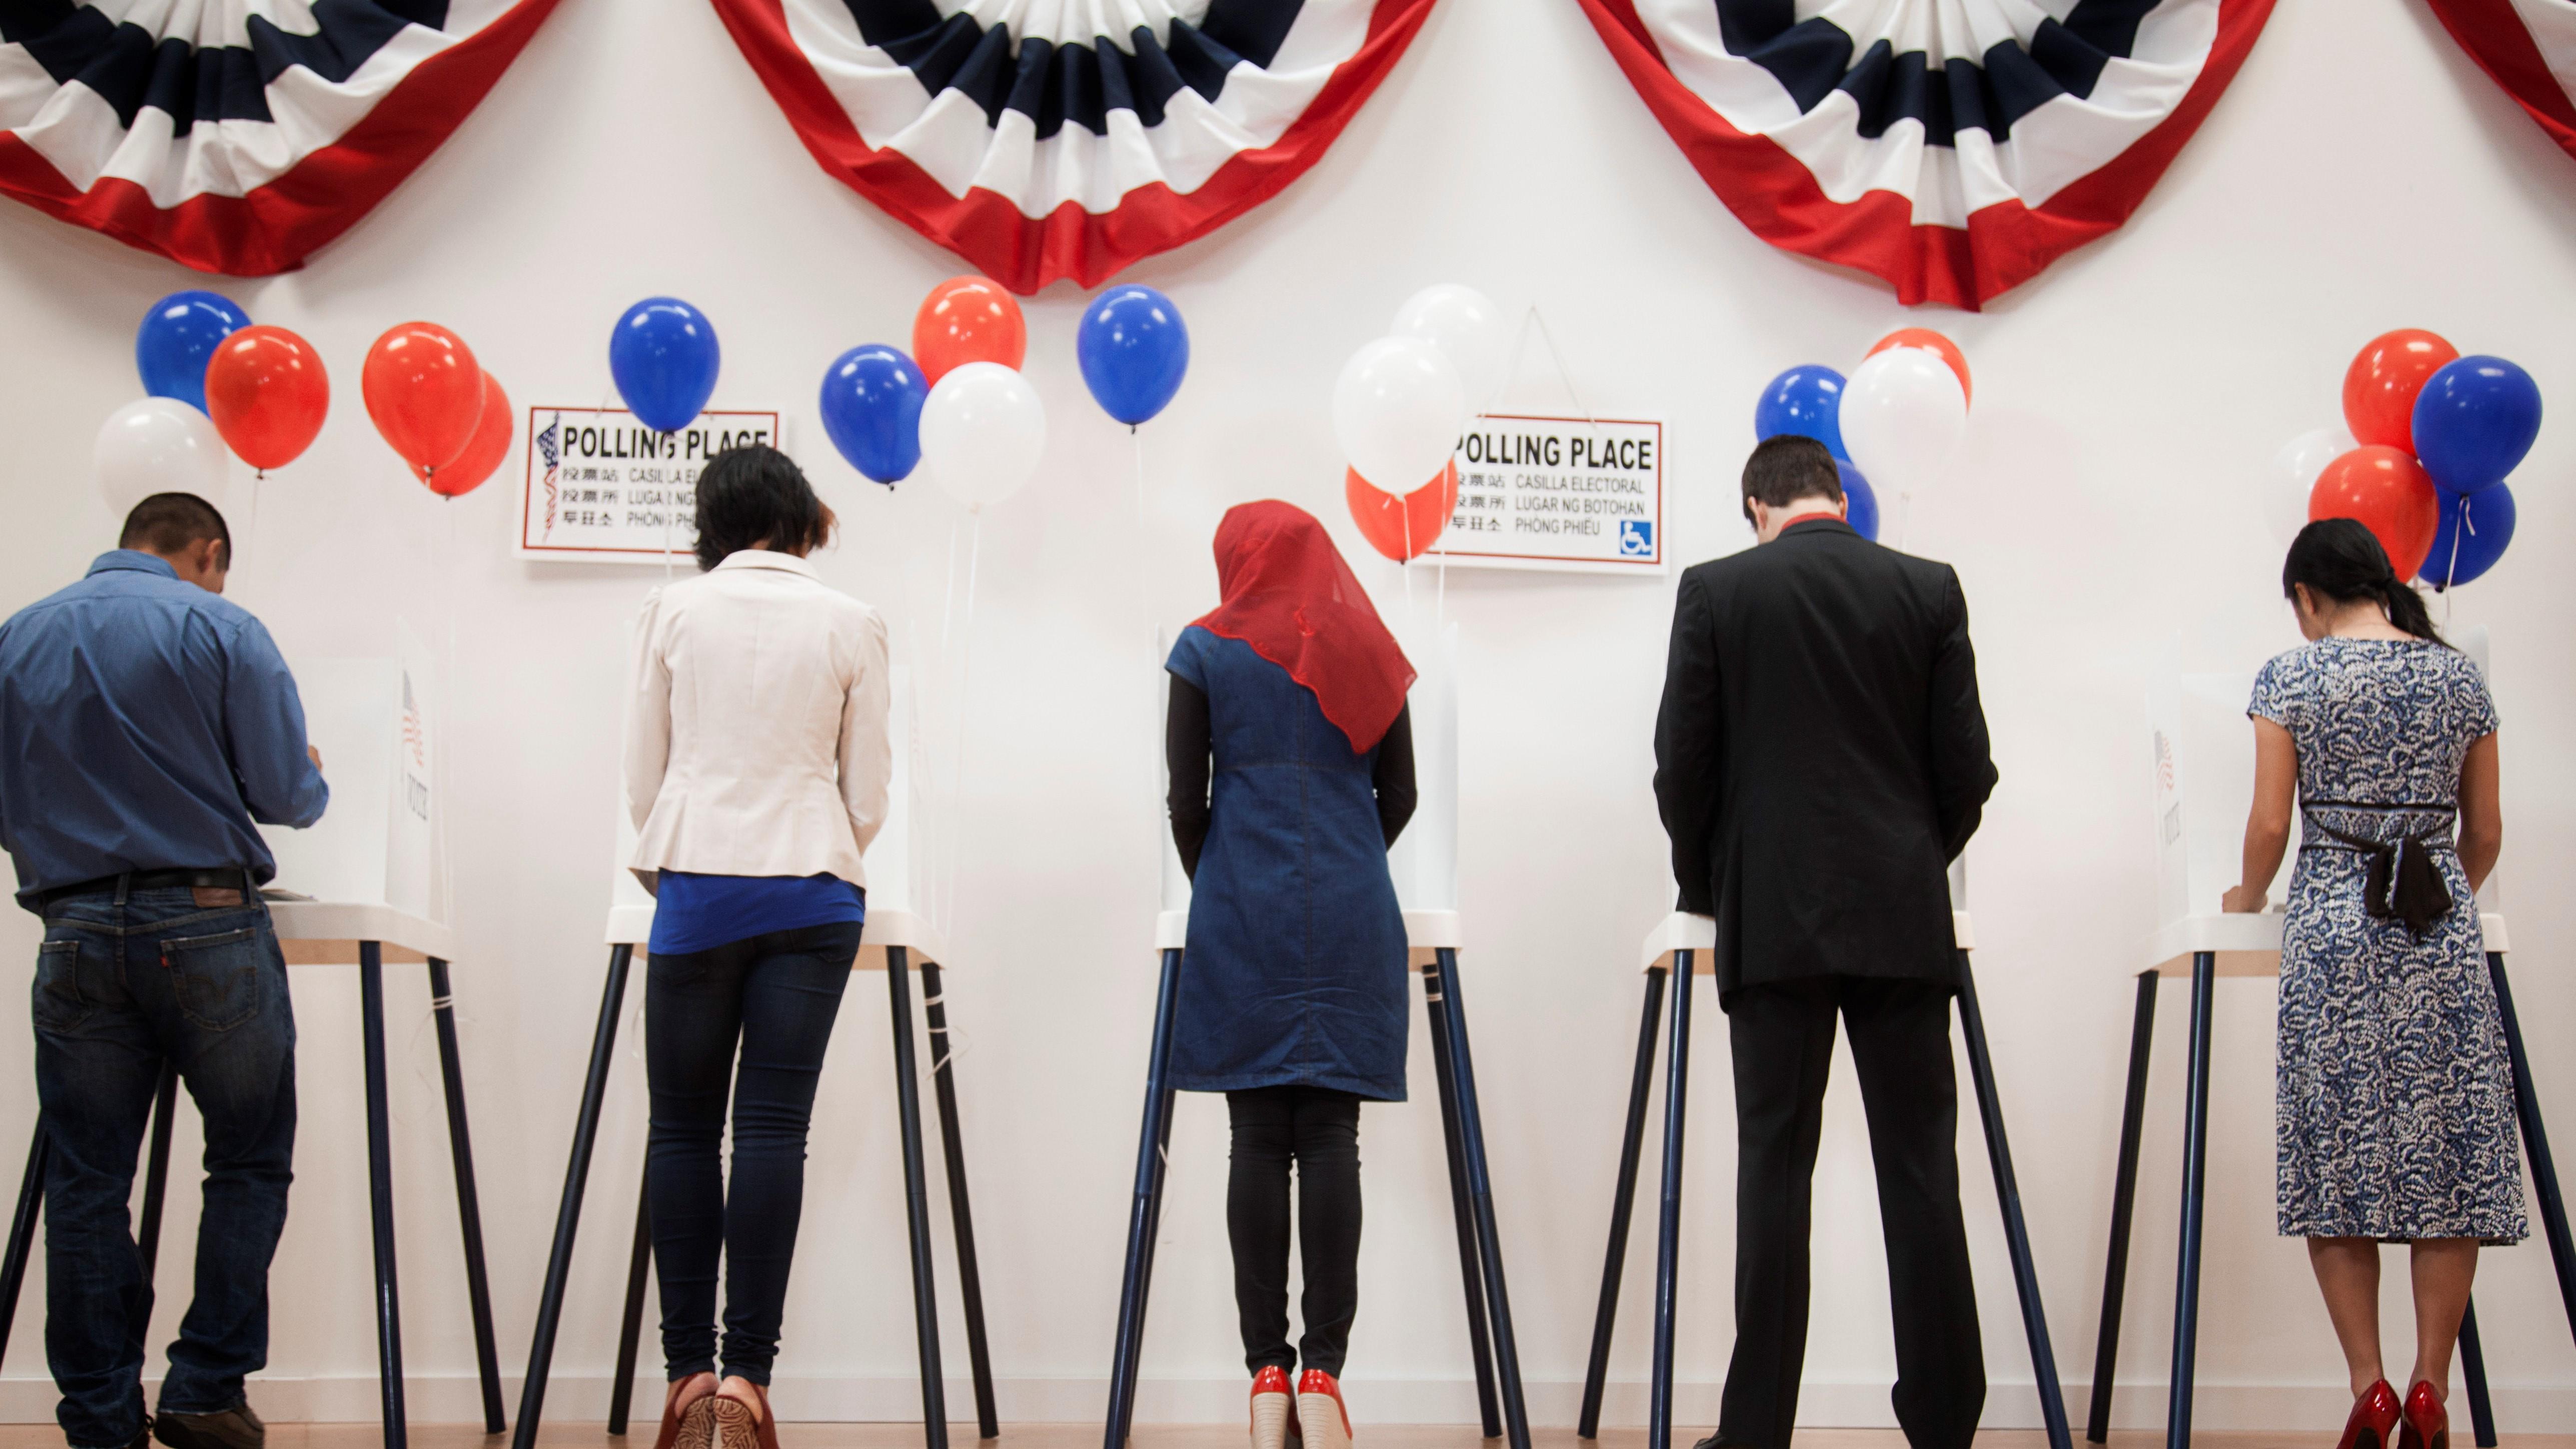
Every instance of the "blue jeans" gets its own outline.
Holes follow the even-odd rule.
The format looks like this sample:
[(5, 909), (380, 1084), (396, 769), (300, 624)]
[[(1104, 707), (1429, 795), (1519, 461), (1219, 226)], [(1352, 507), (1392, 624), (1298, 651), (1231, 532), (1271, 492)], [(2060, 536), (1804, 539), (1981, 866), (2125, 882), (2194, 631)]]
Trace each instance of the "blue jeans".
[(169, 1357), (159, 1403), (163, 1413), (216, 1413), (245, 1404), (245, 1377), (265, 1366), (268, 1335), (267, 1275), (286, 1214), (296, 1113), (293, 1062), (295, 1035), (284, 963), (265, 905), (201, 907), (189, 888), (86, 894), (49, 902), (33, 997), (38, 1095), (52, 1156), (45, 1187), (48, 1361), (62, 1397), (57, 1418), (71, 1445), (101, 1449), (131, 1443), (146, 1422), (140, 1372), (153, 1295), (132, 1236), (128, 1206), (142, 1138), (165, 1061), (174, 1065), (204, 1119), (205, 1175), (193, 1298)]
[[(808, 1125), (825, 1051), (860, 941), (862, 926), (847, 922), (769, 933), (701, 951), (649, 956), (645, 1027), (651, 1122), (647, 1181), (654, 1255), (661, 1289), (663, 1345), (670, 1380), (717, 1369), (717, 1271), (722, 1260), (724, 1300), (723, 1372), (766, 1387), (771, 1380), (801, 1205)], [(733, 1167), (729, 1199), (720, 1160), (731, 1086)]]

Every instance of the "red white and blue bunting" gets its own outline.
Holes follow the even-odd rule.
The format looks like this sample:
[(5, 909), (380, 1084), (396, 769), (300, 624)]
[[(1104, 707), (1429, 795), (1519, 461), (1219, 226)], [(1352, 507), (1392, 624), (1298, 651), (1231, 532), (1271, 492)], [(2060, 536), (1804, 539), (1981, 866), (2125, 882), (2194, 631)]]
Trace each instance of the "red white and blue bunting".
[(2274, 0), (2084, 0), (2044, 7), (2033, 0), (1580, 0), (1624, 72), (1706, 181), (1746, 225), (1774, 246), (1879, 275), (1909, 304), (1930, 301), (1973, 308), (2039, 273), (2057, 257), (2122, 225), (2204, 118), (2260, 34)]
[(202, 271), (251, 276), (290, 270), (356, 222), (436, 148), (487, 92), (558, 0), (0, 0), (0, 192), (61, 218)]
[(2429, 0), (2432, 9), (2462, 48), (2564, 149), (2576, 156), (2576, 4), (2568, 0)]
[(1203, 236), (1277, 193), (1319, 158), (1398, 59), (1428, 13), (1433, 0), (793, 0), (712, 0), (729, 30), (819, 164), (883, 209), (1020, 294), (1065, 277), (1089, 288), (1137, 260)]

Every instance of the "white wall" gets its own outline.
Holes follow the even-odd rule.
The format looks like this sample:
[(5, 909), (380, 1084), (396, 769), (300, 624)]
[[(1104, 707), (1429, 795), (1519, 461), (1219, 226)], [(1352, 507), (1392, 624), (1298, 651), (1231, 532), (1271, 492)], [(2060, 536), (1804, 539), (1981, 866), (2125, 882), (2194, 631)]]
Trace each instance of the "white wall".
[[(1325, 402), (1336, 367), (1418, 285), (1456, 279), (1546, 315), (1597, 409), (1669, 419), (1679, 557), (1739, 547), (1732, 483), (1759, 383), (1791, 362), (1851, 364), (1882, 331), (1914, 321), (1948, 328), (1977, 368), (1972, 466), (1914, 512), (1909, 545), (1958, 564), (1972, 597), (2002, 784), (1971, 854), (1986, 1005), (2065, 1372), (2088, 1378), (2137, 946), (2154, 913), (2142, 690), (2158, 659), (2243, 670), (2293, 640), (2256, 494), (2282, 440), (2335, 419), (2341, 367), (2365, 337), (2410, 324), (2522, 361), (2561, 406), (2576, 398), (2576, 162), (2555, 150), (2408, 0), (2287, 0), (2231, 92), (2131, 225), (1977, 315), (1904, 313), (1881, 287), (1774, 251), (1743, 230), (1683, 163), (1568, 0), (1450, 0), (1328, 158), (1269, 207), (1131, 275), (1171, 292), (1192, 322), (1196, 367), (1174, 411), (1144, 433), (1152, 508), (1138, 521), (1127, 438), (1087, 403), (1070, 356), (1081, 297), (1062, 287), (1031, 303), (1032, 367), (1055, 427), (1045, 476), (984, 522), (954, 1007), (997, 1360), (1011, 1417), (1094, 1414), (1108, 1356), (1153, 978), (1154, 824), (1148, 640), (1213, 600), (1206, 540), (1226, 504), (1281, 495), (1324, 515), (1356, 559)], [(846, 527), (825, 576), (886, 608), (927, 663), (958, 514), (928, 489), (869, 486), (831, 457), (811, 412), (819, 372), (846, 345), (903, 338), (922, 290), (962, 267), (817, 171), (704, 5), (568, 4), (476, 115), (404, 188), (300, 275), (220, 287), (321, 346), (341, 391), (323, 441), (262, 488), (235, 585), (293, 652), (372, 652), (396, 612), (454, 643), (457, 978), (507, 1368), (522, 1363), (598, 992), (622, 623), (659, 572), (515, 562), (507, 486), (442, 506), (413, 484), (365, 423), (356, 366), (376, 331), (415, 315), (456, 326), (522, 403), (601, 397), (606, 328), (626, 302), (668, 290), (703, 306), (727, 345), (720, 404), (776, 407)], [(1524, 1364), (1541, 1419), (1570, 1423), (1583, 1365), (1640, 990), (1631, 955), (1671, 892), (1648, 777), (1669, 583), (1452, 573), (1445, 608), (1464, 627), (1466, 969)], [(94, 424), (136, 391), (128, 339), (146, 302), (197, 278), (24, 208), (0, 208), (0, 415), (12, 444), (0, 606), (49, 592), (113, 539), (87, 477)], [(787, 1415), (900, 1417), (917, 1412), (881, 976), (855, 978), (819, 1115), (780, 1399)], [(2576, 1134), (2567, 981), (2576, 907), (2545, 887), (2576, 851), (2564, 741), (2576, 719), (2564, 665), (2576, 428), (2554, 420), (2521, 473), (2522, 543), (2456, 614), (2493, 627), (2508, 745), (2511, 905), (2543, 1097)], [(2271, 992), (2235, 981), (2220, 990), (2201, 1423), (2314, 1428), (2342, 1413), (2342, 1371), (2298, 1245), (2272, 1235)], [(303, 1171), (276, 1278), (271, 1414), (373, 1414), (354, 983), (301, 971)], [(1416, 1040), (1413, 1104), (1368, 1112), (1369, 1222), (1350, 1397), (1368, 1422), (1473, 1416), (1427, 1052)], [(391, 995), (408, 1352), (424, 1417), (469, 1418), (471, 1368), (424, 985), (401, 971)], [(1241, 1390), (1221, 1220), (1222, 1110), (1184, 1101), (1145, 1371), (1147, 1416), (1230, 1421)], [(1846, 1076), (1832, 1098), (1819, 1189), (1809, 1421), (1886, 1424), (1891, 1354), (1864, 1131)], [(1723, 1019), (1702, 998), (1684, 1292), (1682, 1415), (1709, 1423), (1730, 1335), (1731, 1150)], [(641, 1061), (623, 1044), (552, 1401), (559, 1417), (600, 1413), (640, 1153)], [(2124, 1421), (2160, 1422), (2177, 1175), (2182, 1006), (2167, 992), (2122, 1371)], [(2479, 1297), (2507, 1428), (2568, 1421), (2576, 1361), (2538, 1245), (2490, 1257)], [(2035, 1423), (2028, 1364), (1974, 1125), (1961, 1140), (1997, 1422)], [(1642, 1418), (1652, 1195), (1630, 1268), (1611, 1417)], [(20, 1142), (32, 1116), (25, 1031), (0, 1032), (0, 1144)], [(43, 1416), (33, 1283), (1, 1409)], [(1385, 609), (1404, 608), (1398, 572), (1361, 564)], [(1513, 403), (1562, 400), (1534, 363)], [(952, 1309), (947, 1342), (962, 1404), (963, 1337)], [(2392, 1351), (2410, 1340), (2392, 1276)]]

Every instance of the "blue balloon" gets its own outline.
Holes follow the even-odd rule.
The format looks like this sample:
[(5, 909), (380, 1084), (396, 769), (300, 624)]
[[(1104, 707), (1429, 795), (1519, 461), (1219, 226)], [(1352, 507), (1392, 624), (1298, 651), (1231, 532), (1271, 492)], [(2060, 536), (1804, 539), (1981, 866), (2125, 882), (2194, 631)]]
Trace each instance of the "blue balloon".
[(1850, 463), (1837, 459), (1837, 467), (1846, 503), (1846, 522), (1865, 538), (1874, 541), (1878, 538), (1880, 526), (1879, 506), (1872, 486), (1861, 472)]
[(1764, 439), (1783, 434), (1811, 437), (1824, 443), (1838, 460), (1847, 456), (1839, 427), (1839, 407), (1845, 385), (1844, 377), (1832, 369), (1817, 365), (1802, 365), (1783, 372), (1766, 385), (1757, 404), (1754, 422), (1757, 438)]
[(919, 419), (929, 391), (920, 369), (906, 353), (887, 345), (869, 345), (848, 350), (831, 365), (821, 386), (820, 411), (825, 430), (836, 449), (854, 468), (875, 481), (891, 486), (912, 472), (920, 460)]
[(1103, 292), (1085, 312), (1077, 334), (1077, 358), (1084, 380), (1103, 409), (1118, 421), (1135, 426), (1157, 415), (1177, 394), (1186, 373), (1191, 353), (1187, 328), (1176, 306), (1162, 293), (1142, 285), (1125, 285)]
[(2457, 358), (2431, 375), (2418, 395), (2411, 419), (2417, 459), (2440, 487), (2453, 495), (2474, 493), (2501, 483), (2532, 447), (2540, 425), (2542, 405), (2538, 386), (2522, 368), (2499, 357), (2476, 355)]
[(654, 297), (635, 304), (622, 315), (613, 332), (608, 352), (613, 380), (629, 411), (656, 432), (676, 432), (698, 418), (712, 395), (720, 368), (721, 350), (711, 323), (691, 305), (671, 297)]
[(204, 379), (208, 363), (218, 345), (230, 334), (251, 324), (248, 315), (229, 299), (209, 291), (189, 289), (166, 297), (149, 308), (136, 335), (136, 362), (147, 396), (174, 398), (205, 412)]
[(2500, 559), (2514, 535), (2517, 510), (2509, 487), (2498, 485), (2468, 495), (2443, 495), (2441, 523), (2431, 550), (2418, 576), (2438, 590), (2471, 582), (2485, 574)]

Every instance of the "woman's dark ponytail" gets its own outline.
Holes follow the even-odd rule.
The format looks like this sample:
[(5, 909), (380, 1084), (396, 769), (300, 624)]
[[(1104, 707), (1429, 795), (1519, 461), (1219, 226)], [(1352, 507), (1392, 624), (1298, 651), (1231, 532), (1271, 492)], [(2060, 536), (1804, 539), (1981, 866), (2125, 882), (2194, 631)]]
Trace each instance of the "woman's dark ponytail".
[(2410, 636), (2442, 643), (2420, 593), (2398, 578), (2382, 546), (2368, 528), (2353, 519), (2333, 518), (2313, 521), (2301, 529), (2285, 560), (2282, 582), (2285, 597), (2295, 598), (2295, 589), (2302, 584), (2315, 594), (2344, 604), (2368, 599), (2383, 605), (2390, 623)]
[(2429, 614), (2428, 608), (2420, 593), (2412, 587), (2396, 579), (2392, 572), (2381, 585), (2382, 600), (2392, 624), (2410, 635), (2435, 642), (2442, 642)]

